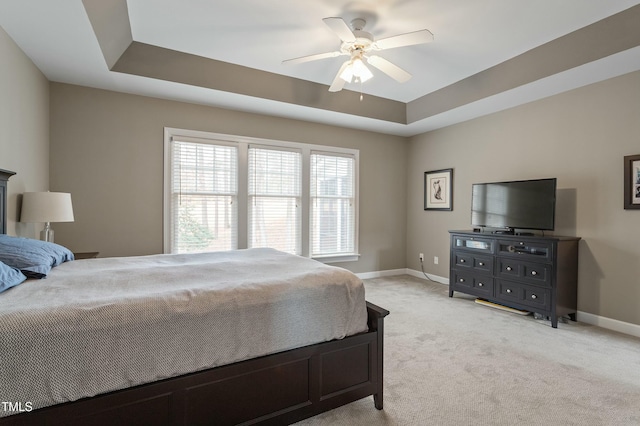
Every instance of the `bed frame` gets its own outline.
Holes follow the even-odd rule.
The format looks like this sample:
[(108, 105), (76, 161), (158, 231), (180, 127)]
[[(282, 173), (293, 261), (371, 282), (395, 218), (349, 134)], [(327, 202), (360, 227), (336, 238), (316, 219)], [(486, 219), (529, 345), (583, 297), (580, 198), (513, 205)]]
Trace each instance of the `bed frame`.
[[(376, 409), (383, 409), (383, 342), (384, 318), (389, 314), (387, 310), (367, 302), (369, 331), (342, 339), (317, 344), (252, 359), (75, 401), (0, 418), (0, 426), (35, 425), (126, 425), (130, 424), (169, 425), (250, 425), (254, 424), (279, 425), (292, 423), (372, 395)], [(4, 231), (6, 215), (6, 179), (0, 170), (0, 186), (4, 195), (0, 196), (0, 209)], [(21, 403), (24, 408), (28, 401), (12, 401)]]
[(369, 332), (232, 364), (93, 397), (0, 418), (0, 426), (29, 425), (212, 425), (289, 424), (372, 395), (376, 409), (383, 409), (383, 320), (388, 311), (367, 302)]

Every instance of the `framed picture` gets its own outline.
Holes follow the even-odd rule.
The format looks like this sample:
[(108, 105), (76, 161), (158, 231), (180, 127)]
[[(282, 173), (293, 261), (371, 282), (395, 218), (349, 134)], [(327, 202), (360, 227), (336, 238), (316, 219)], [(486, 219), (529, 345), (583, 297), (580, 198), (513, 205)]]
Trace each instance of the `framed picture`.
[(424, 210), (442, 210), (451, 211), (453, 208), (452, 198), (453, 194), (453, 169), (446, 169), (424, 172)]
[(624, 209), (640, 209), (640, 155), (624, 156)]

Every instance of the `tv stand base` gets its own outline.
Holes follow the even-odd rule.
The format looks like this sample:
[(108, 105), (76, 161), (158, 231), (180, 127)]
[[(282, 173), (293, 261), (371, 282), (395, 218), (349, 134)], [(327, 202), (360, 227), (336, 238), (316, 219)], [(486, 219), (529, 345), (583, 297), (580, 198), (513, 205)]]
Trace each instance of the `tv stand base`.
[(515, 309), (538, 313), (550, 318), (552, 327), (557, 329), (558, 317), (567, 316), (574, 320), (577, 310), (577, 290), (578, 246), (580, 238), (576, 237), (544, 236), (527, 236), (507, 234), (486, 234), (469, 231), (450, 231), (451, 237), (449, 297), (453, 297), (455, 291), (472, 295), (496, 304), (501, 304)]

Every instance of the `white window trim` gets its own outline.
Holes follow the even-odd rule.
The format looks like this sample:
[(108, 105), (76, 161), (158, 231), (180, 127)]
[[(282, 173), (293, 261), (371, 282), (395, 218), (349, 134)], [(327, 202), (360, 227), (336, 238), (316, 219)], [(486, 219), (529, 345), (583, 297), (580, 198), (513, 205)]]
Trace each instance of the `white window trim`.
[(359, 150), (354, 149), (313, 144), (239, 136), (184, 129), (164, 127), (164, 177), (163, 200), (163, 249), (165, 253), (169, 253), (171, 249), (171, 226), (170, 219), (171, 197), (170, 173), (171, 161), (170, 145), (172, 138), (176, 137), (188, 141), (211, 143), (213, 140), (217, 144), (238, 146), (238, 231), (237, 240), (239, 249), (247, 248), (248, 236), (248, 210), (247, 206), (248, 194), (248, 145), (263, 145), (270, 148), (279, 147), (298, 150), (302, 153), (302, 186), (301, 255), (305, 257), (310, 257), (311, 250), (310, 231), (310, 158), (311, 152), (338, 155), (352, 156), (355, 160), (355, 182), (354, 253), (339, 255), (315, 256), (314, 259), (326, 263), (345, 262), (358, 260), (360, 256), (359, 251)]

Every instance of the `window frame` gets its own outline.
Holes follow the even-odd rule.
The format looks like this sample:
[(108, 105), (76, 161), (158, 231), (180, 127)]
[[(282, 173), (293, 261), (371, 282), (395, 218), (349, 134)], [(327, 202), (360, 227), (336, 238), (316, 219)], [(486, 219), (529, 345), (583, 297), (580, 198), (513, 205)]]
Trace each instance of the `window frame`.
[[(330, 146), (232, 135), (193, 130), (164, 127), (164, 175), (163, 198), (163, 250), (165, 254), (171, 252), (171, 153), (171, 142), (174, 137), (181, 140), (224, 145), (238, 146), (238, 170), (237, 183), (238, 187), (237, 224), (237, 249), (246, 249), (249, 242), (248, 230), (249, 226), (248, 209), (248, 154), (249, 146), (262, 146), (273, 149), (299, 150), (302, 154), (302, 170), (301, 183), (302, 187), (301, 206), (301, 227), (300, 238), (301, 256), (310, 257), (325, 263), (345, 262), (358, 260), (360, 256), (359, 249), (359, 150), (355, 149)], [(347, 254), (311, 256), (312, 245), (311, 238), (311, 152), (332, 155), (354, 157), (354, 252)]]

